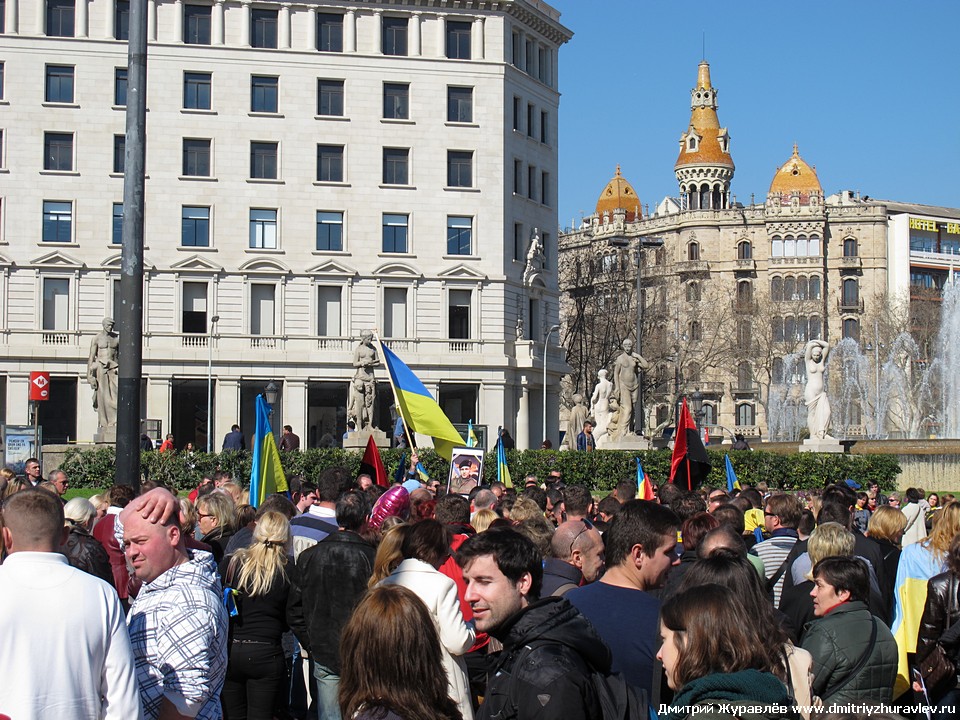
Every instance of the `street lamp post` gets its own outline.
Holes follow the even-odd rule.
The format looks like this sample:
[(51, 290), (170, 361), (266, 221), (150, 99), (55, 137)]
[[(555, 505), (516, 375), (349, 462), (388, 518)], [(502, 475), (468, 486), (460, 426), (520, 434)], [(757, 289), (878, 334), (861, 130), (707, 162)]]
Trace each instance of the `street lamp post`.
[(874, 342), (869, 342), (865, 348), (868, 352), (873, 351), (875, 360), (875, 403), (874, 414), (875, 430), (874, 429), (875, 439), (880, 439), (882, 431), (881, 426), (882, 419), (880, 415), (880, 351), (883, 346), (879, 338), (879, 323), (877, 319), (874, 322), (875, 327)]
[(210, 332), (207, 339), (208, 351), (207, 415), (207, 423), (206, 430), (207, 440), (207, 453), (212, 453), (212, 351), (213, 337), (216, 325), (220, 319), (218, 315), (213, 315), (210, 320)]
[(280, 388), (273, 380), (270, 380), (264, 389), (264, 397), (269, 409), (271, 417), (273, 413), (273, 408), (278, 399)]
[(554, 332), (560, 331), (560, 325), (554, 325), (548, 331), (545, 336), (544, 341), (543, 372), (543, 382), (542, 415), (542, 428), (544, 439), (547, 439), (547, 376), (548, 354), (549, 341), (550, 337)]
[(703, 395), (698, 386), (691, 395), (691, 402), (694, 416), (698, 431), (702, 423), (703, 411)]

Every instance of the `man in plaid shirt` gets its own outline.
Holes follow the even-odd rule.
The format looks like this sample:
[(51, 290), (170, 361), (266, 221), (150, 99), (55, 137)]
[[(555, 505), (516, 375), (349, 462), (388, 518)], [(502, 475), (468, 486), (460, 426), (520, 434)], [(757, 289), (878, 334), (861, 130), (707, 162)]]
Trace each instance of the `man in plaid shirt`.
[(133, 648), (144, 715), (148, 720), (166, 720), (172, 718), (197, 718), (201, 720), (218, 720), (222, 715), (219, 697), (226, 671), (228, 619), (221, 600), (221, 587), (212, 555), (202, 551), (189, 551), (185, 548), (175, 513), (167, 521), (153, 522), (137, 511), (123, 514), (124, 549), (136, 575), (144, 584), (128, 616), (129, 633)]

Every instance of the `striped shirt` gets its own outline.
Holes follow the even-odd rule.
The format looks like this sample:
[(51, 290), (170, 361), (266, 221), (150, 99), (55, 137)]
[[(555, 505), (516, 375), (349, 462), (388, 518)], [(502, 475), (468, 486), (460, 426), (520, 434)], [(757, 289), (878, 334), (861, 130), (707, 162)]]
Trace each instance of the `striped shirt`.
[[(766, 579), (771, 579), (779, 570), (797, 541), (798, 537), (796, 530), (789, 528), (779, 528), (774, 532), (772, 537), (755, 545), (750, 552), (761, 558), (764, 564)], [(788, 567), (780, 576), (774, 588), (773, 597), (774, 607), (779, 607), (780, 599), (784, 582), (784, 578), (789, 569)]]

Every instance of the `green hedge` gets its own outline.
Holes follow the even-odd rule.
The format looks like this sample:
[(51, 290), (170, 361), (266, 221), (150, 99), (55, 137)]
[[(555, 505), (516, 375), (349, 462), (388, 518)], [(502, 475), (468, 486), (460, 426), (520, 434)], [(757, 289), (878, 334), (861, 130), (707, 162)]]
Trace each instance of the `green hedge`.
[[(876, 480), (885, 491), (895, 489), (900, 468), (896, 457), (891, 455), (816, 454), (810, 453), (784, 455), (761, 451), (729, 451), (738, 480), (745, 485), (765, 481), (771, 486), (790, 490), (819, 487), (851, 477), (861, 484)], [(543, 477), (551, 470), (559, 469), (568, 484), (583, 484), (599, 491), (611, 490), (620, 479), (636, 477), (635, 457), (640, 457), (645, 472), (659, 485), (668, 479), (671, 455), (667, 450), (635, 452), (602, 450), (590, 453), (533, 450), (507, 452), (510, 471), (517, 485), (527, 473)], [(200, 453), (196, 454), (144, 452), (141, 457), (144, 476), (163, 481), (181, 491), (197, 486), (202, 475), (223, 468), (245, 482), (250, 474), (251, 458), (248, 452)], [(113, 448), (69, 451), (62, 466), (74, 487), (106, 488), (113, 482), (115, 459)], [(357, 473), (363, 452), (350, 452), (338, 449), (311, 449), (301, 452), (281, 453), (283, 465), (288, 474), (301, 474), (314, 481), (325, 468), (342, 465)], [(421, 461), (431, 476), (445, 480), (448, 474), (448, 463), (431, 450), (421, 452)], [(726, 485), (723, 452), (708, 451), (713, 464), (708, 483), (719, 488)], [(393, 475), (403, 453), (408, 464), (409, 453), (393, 450), (382, 450), (381, 455), (388, 474)], [(483, 475), (488, 482), (496, 480), (496, 452), (489, 452), (485, 458)]]

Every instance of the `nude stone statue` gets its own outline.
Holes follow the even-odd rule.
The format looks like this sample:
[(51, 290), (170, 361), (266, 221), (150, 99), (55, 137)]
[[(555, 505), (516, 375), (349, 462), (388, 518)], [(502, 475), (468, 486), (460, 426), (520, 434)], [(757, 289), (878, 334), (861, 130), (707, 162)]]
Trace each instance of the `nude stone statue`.
[(352, 419), (359, 430), (373, 425), (373, 418), (374, 402), (376, 394), (376, 383), (373, 369), (379, 362), (377, 351), (373, 344), (373, 332), (366, 331), (361, 335), (361, 340), (355, 350), (353, 365), (357, 369), (351, 382), (348, 401), (347, 414), (348, 420)]
[(619, 406), (619, 429), (623, 435), (630, 434), (635, 426), (635, 418), (640, 409), (637, 405), (639, 396), (640, 372), (649, 368), (650, 364), (640, 355), (633, 352), (633, 341), (626, 338), (622, 343), (623, 353), (616, 358), (614, 365), (613, 396), (617, 398)]
[(608, 371), (602, 368), (598, 373), (598, 381), (594, 388), (591, 398), (590, 414), (596, 421), (596, 426), (593, 433), (598, 447), (601, 446), (607, 435), (610, 413), (609, 401), (613, 391), (613, 383), (607, 379)]
[(611, 396), (608, 401), (609, 405), (609, 412), (606, 437), (613, 441), (619, 440), (623, 436), (621, 421), (622, 416), (616, 396)]
[(805, 351), (805, 364), (807, 376), (807, 380), (804, 391), (804, 400), (807, 407), (807, 423), (811, 439), (834, 440), (827, 432), (829, 428), (831, 413), (829, 401), (825, 391), (824, 374), (829, 345), (824, 340), (812, 340), (807, 343)]
[(564, 443), (572, 449), (576, 449), (576, 438), (583, 428), (584, 423), (588, 417), (588, 409), (585, 404), (583, 396), (578, 393), (573, 395), (573, 405), (570, 410), (569, 415)]
[(114, 329), (114, 320), (106, 316), (102, 322), (102, 331), (95, 336), (91, 342), (88, 360), (87, 380), (94, 392), (93, 405), (98, 414), (98, 424), (100, 428), (116, 426), (118, 398), (118, 374), (119, 338)]

